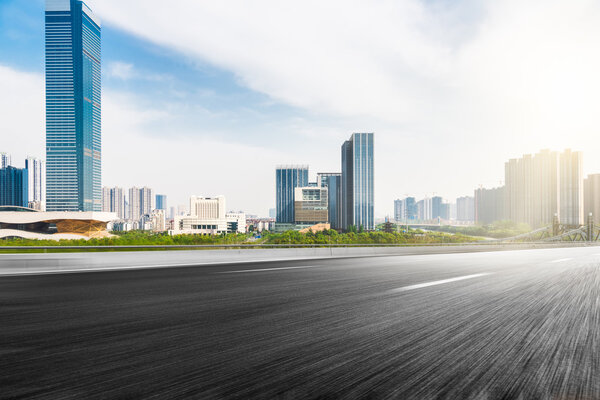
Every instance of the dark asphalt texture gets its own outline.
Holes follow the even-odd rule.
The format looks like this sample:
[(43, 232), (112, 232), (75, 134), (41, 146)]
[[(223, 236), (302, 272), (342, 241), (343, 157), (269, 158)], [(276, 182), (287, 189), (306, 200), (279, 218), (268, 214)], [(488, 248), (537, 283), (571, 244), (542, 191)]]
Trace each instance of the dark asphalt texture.
[(298, 261), (103, 272), (0, 277), (0, 398), (75, 399), (147, 398), (248, 399), (346, 398), (441, 399), (600, 399), (600, 248), (582, 248)]

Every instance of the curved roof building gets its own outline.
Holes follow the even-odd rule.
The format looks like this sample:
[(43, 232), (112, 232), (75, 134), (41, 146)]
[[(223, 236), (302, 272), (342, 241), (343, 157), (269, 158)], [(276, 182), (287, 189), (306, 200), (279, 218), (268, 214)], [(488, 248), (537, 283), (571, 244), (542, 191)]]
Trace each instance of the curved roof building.
[(106, 212), (42, 212), (29, 208), (13, 206), (0, 206), (0, 238), (17, 237), (33, 239), (49, 239), (53, 240), (70, 239), (81, 239), (98, 238), (111, 236), (106, 229), (108, 222), (116, 219), (116, 214)]

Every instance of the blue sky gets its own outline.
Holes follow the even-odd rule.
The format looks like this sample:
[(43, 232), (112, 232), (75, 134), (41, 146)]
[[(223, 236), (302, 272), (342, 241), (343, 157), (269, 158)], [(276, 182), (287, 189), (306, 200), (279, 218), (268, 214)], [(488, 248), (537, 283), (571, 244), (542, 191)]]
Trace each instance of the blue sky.
[[(599, 100), (593, 94), (600, 90), (598, 46), (600, 41), (600, 12), (597, 3), (585, 0), (569, 5), (561, 1), (531, 2), (418, 1), (280, 2), (261, 0), (249, 4), (240, 0), (225, 2), (136, 0), (87, 2), (102, 20), (103, 94), (103, 185), (125, 187), (147, 185), (169, 196), (169, 205), (184, 204), (190, 195), (227, 195), (229, 208), (265, 215), (274, 204), (274, 166), (287, 163), (310, 164), (312, 177), (319, 171), (339, 171), (340, 145), (352, 132), (373, 131), (376, 136), (376, 216), (391, 214), (393, 198), (439, 194), (451, 201), (479, 186), (496, 187), (503, 178), (503, 161), (544, 148), (586, 150), (598, 147), (597, 133)], [(43, 156), (44, 137), (43, 80), (44, 1), (0, 0), (0, 104), (7, 112), (0, 124), (4, 139), (0, 149), (19, 159), (27, 154)], [(600, 161), (585, 157), (586, 172), (600, 171)]]

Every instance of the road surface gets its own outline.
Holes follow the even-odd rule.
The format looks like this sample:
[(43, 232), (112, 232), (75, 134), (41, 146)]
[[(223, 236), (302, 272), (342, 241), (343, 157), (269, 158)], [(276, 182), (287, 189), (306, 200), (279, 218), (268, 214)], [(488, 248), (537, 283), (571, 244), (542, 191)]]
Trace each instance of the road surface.
[(273, 398), (294, 399), (299, 398), (504, 399), (515, 398), (600, 399), (600, 247), (578, 248), (272, 262), (100, 272), (2, 276), (0, 282), (0, 398), (63, 398), (67, 399), (122, 398)]

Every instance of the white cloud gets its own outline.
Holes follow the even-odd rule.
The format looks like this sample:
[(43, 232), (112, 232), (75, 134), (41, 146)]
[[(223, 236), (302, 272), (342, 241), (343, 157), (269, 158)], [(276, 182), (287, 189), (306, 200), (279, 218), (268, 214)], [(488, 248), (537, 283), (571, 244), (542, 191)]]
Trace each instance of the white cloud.
[(113, 77), (118, 78), (123, 80), (127, 80), (131, 79), (134, 75), (133, 74), (133, 64), (117, 61), (108, 63), (105, 68), (106, 73), (109, 77)]
[[(243, 85), (280, 101), (340, 120), (340, 135), (346, 137), (349, 120), (355, 123), (355, 130), (375, 130), (377, 135), (377, 179), (382, 187), (376, 197), (379, 211), (391, 209), (391, 199), (407, 191), (424, 193), (436, 191), (450, 197), (470, 192), (478, 184), (497, 184), (503, 174), (503, 162), (508, 158), (547, 147), (558, 149), (565, 147), (589, 150), (600, 146), (596, 133), (600, 124), (600, 52), (600, 4), (593, 1), (491, 1), (423, 2), (415, 0), (278, 2), (265, 0), (216, 2), (143, 0), (128, 1), (106, 0), (98, 4), (98, 11), (107, 23), (191, 57), (233, 71)], [(600, 171), (600, 161), (588, 150), (586, 169)]]
[(12, 162), (18, 167), (24, 167), (24, 158), (29, 156), (45, 158), (45, 114), (44, 95), (45, 91), (43, 78), (39, 75), (15, 70), (9, 67), (0, 64), (0, 109), (2, 113), (0, 120), (0, 135), (2, 139), (0, 145), (0, 152), (6, 152), (12, 154)]

